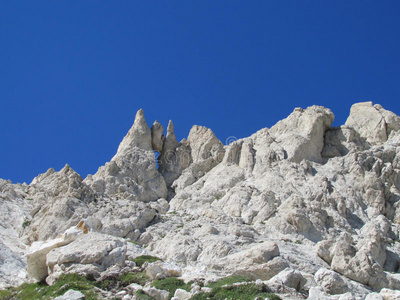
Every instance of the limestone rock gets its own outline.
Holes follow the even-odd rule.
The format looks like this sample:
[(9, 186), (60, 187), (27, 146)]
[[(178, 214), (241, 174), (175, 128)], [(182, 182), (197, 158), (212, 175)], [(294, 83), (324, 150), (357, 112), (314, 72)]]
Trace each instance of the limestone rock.
[(181, 164), (180, 171), (181, 175), (173, 182), (172, 187), (177, 192), (187, 186), (192, 184), (202, 177), (223, 160), (225, 150), (223, 144), (218, 139), (212, 131), (212, 130), (205, 127), (194, 125), (190, 131), (185, 148), (177, 148), (182, 153), (178, 153), (178, 156), (182, 162)]
[(146, 287), (142, 290), (148, 295), (156, 300), (168, 300), (169, 298), (169, 292), (164, 290), (160, 290), (153, 287)]
[(295, 289), (296, 291), (300, 291), (302, 289), (306, 282), (306, 280), (300, 272), (289, 268), (282, 271), (271, 279), (269, 280), (267, 285), (269, 284), (274, 285), (279, 284), (283, 286)]
[(24, 256), (26, 245), (20, 240), (20, 234), (30, 226), (32, 219), (31, 212), (33, 208), (32, 201), (28, 193), (29, 187), (25, 184), (13, 184), (9, 181), (0, 179), (0, 211), (2, 212), (0, 215), (0, 289), (6, 288), (12, 285), (22, 284), (26, 280), (27, 274), (25, 270), (26, 264), (26, 259)]
[(152, 144), (152, 140), (151, 131), (146, 122), (143, 109), (140, 109), (136, 114), (133, 126), (131, 128), (128, 132), (119, 146), (116, 156), (123, 155), (132, 150), (132, 148), (138, 148), (149, 151), (153, 151)]
[(224, 155), (224, 148), (222, 143), (214, 134), (211, 129), (201, 126), (194, 125), (190, 131), (187, 139), (189, 143), (191, 148), (191, 152), (193, 163), (198, 163), (207, 159), (212, 158), (215, 162), (215, 164), (220, 163)]
[[(79, 226), (67, 232), (63, 242), (70, 236), (77, 239), (46, 254), (48, 282), (52, 283), (62, 273), (74, 272), (102, 279), (113, 278), (123, 273), (138, 270), (130, 259), (145, 254), (162, 257), (163, 261), (147, 269), (155, 279), (173, 273), (186, 281), (205, 282), (232, 275), (246, 275), (255, 280), (268, 280), (269, 286), (283, 298), (301, 299), (308, 293), (310, 299), (365, 299), (373, 290), (391, 294), (400, 288), (400, 247), (398, 242), (400, 234), (400, 128), (397, 116), (376, 105), (356, 104), (352, 110), (347, 124), (331, 129), (333, 115), (329, 109), (317, 106), (295, 110), (292, 114), (272, 127), (262, 129), (250, 136), (223, 146), (209, 128), (194, 126), (187, 140), (176, 141), (172, 121), (163, 139), (161, 124), (156, 122), (150, 131), (142, 113), (138, 112), (136, 120), (112, 160), (84, 180), (68, 166), (57, 172), (52, 169), (34, 179), (30, 185), (0, 181), (0, 222), (0, 285), (16, 284), (26, 280), (23, 270), (26, 264), (24, 244), (56, 238), (72, 226)], [(117, 288), (112, 292), (101, 292), (104, 297), (129, 298), (133, 289)], [(167, 292), (151, 290), (155, 297), (171, 297)], [(160, 151), (160, 169), (156, 164), (153, 150)], [(203, 289), (193, 287), (191, 294)]]
[(170, 187), (175, 180), (181, 175), (182, 171), (188, 167), (192, 160), (192, 159), (188, 144), (184, 140), (180, 143), (177, 141), (174, 132), (174, 127), (172, 121), (169, 121), (166, 138), (165, 138), (162, 150), (159, 157), (159, 169), (160, 173), (164, 176), (167, 186)]
[(76, 240), (65, 246), (56, 248), (50, 251), (46, 257), (46, 264), (48, 269), (49, 275), (46, 279), (47, 283), (52, 284), (63, 273), (68, 273), (89, 274), (95, 277), (99, 277), (100, 273), (113, 266), (123, 266), (125, 262), (126, 252), (126, 242), (122, 239), (94, 232), (89, 232), (88, 234), (78, 236)]
[(334, 115), (330, 110), (320, 106), (312, 106), (305, 110), (301, 109), (295, 109), (293, 113), (287, 118), (279, 122), (270, 129), (270, 134), (276, 137), (276, 140), (280, 143), (287, 153), (289, 160), (299, 163), (304, 159), (319, 162), (321, 161), (321, 154), (324, 144), (324, 135), (326, 130), (329, 129), (334, 119)]
[(151, 131), (148, 126), (144, 117), (143, 110), (139, 110), (136, 115), (135, 121), (132, 127), (121, 143), (116, 154), (111, 161), (100, 167), (96, 174), (88, 176), (84, 182), (91, 187), (99, 196), (108, 196), (112, 198), (118, 198), (143, 201), (147, 202), (156, 200), (160, 198), (166, 198), (167, 191), (164, 179), (158, 172), (153, 151)]
[(70, 289), (61, 296), (56, 297), (55, 300), (80, 300), (85, 298), (85, 295), (79, 291), (78, 291), (71, 289)]
[(174, 296), (176, 298), (179, 300), (187, 300), (191, 298), (192, 297), (192, 293), (185, 291), (187, 290), (180, 289), (176, 289)]
[(182, 271), (180, 267), (174, 264), (165, 262), (157, 261), (158, 262), (151, 263), (147, 265), (146, 270), (146, 274), (152, 279), (161, 279), (169, 277), (178, 277), (182, 275)]
[(322, 268), (314, 275), (315, 280), (318, 284), (318, 285), (322, 286), (327, 293), (332, 294), (342, 294), (348, 292), (348, 288), (345, 282), (340, 276), (339, 274), (333, 271)]
[(73, 170), (68, 164), (58, 172), (51, 169), (45, 173), (40, 175), (33, 180), (29, 187), (29, 193), (32, 194), (32, 204), (39, 207), (29, 226), (24, 230), (24, 235), (28, 243), (39, 240), (44, 240), (54, 238), (63, 233), (69, 228), (76, 225), (81, 219), (86, 217), (90, 212), (88, 205), (96, 199), (92, 191), (83, 181), (80, 175)]
[(328, 129), (325, 133), (324, 147), (322, 152), (322, 156), (328, 158), (332, 158), (338, 156), (342, 156), (346, 155), (351, 151), (361, 151), (365, 149), (369, 148), (369, 146), (356, 130), (350, 127), (341, 126), (336, 128)]
[(346, 126), (354, 128), (360, 135), (363, 138), (372, 145), (377, 145), (386, 142), (391, 131), (400, 129), (400, 118), (391, 112), (385, 110), (379, 105), (373, 105), (372, 102), (355, 103), (351, 108), (350, 115), (345, 124)]
[(309, 295), (307, 299), (308, 300), (330, 300), (333, 299), (328, 296), (321, 288), (313, 287), (309, 289)]
[(381, 294), (377, 293), (372, 293), (368, 295), (367, 295), (365, 299), (366, 300), (384, 300), (383, 296)]
[(162, 150), (163, 144), (165, 138), (163, 134), (163, 130), (164, 130), (163, 126), (157, 121), (155, 121), (152, 126), (151, 128), (152, 146), (153, 150), (159, 152), (163, 151)]
[(76, 240), (79, 236), (88, 232), (85, 225), (82, 221), (78, 226), (72, 227), (66, 231), (62, 237), (51, 240), (34, 242), (28, 250), (27, 255), (27, 269), (29, 276), (37, 281), (40, 281), (46, 278), (48, 274), (48, 270), (46, 262), (47, 256), (50, 251), (56, 248), (64, 246)]
[(380, 293), (384, 300), (400, 299), (400, 291), (398, 290), (393, 290), (385, 288), (383, 288), (380, 292)]

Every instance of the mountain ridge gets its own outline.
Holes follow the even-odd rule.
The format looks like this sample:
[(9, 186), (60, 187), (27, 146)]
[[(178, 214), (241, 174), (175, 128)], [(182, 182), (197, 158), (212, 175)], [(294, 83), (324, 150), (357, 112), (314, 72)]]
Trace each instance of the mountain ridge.
[[(371, 102), (353, 104), (345, 125), (331, 128), (334, 116), (330, 110), (321, 106), (297, 108), (287, 117), (270, 128), (261, 129), (249, 137), (236, 140), (227, 145), (218, 140), (210, 128), (194, 125), (187, 139), (177, 142), (171, 120), (165, 137), (162, 125), (156, 121), (150, 129), (141, 110), (137, 112), (134, 123), (120, 144), (114, 157), (96, 172), (84, 179), (67, 165), (57, 173), (52, 168), (35, 178), (30, 185), (0, 181), (2, 211), (8, 212), (1, 217), (2, 251), (9, 262), (0, 265), (1, 287), (18, 284), (34, 278), (53, 284), (62, 274), (76, 272), (100, 278), (112, 268), (128, 269), (127, 257), (134, 258), (139, 253), (150, 253), (175, 266), (170, 268), (154, 263), (161, 269), (159, 278), (179, 268), (179, 276), (187, 281), (202, 278), (208, 280), (234, 274), (244, 275), (260, 281), (286, 299), (338, 299), (345, 295), (362, 300), (370, 294), (383, 296), (400, 288), (400, 248), (398, 244), (400, 227), (400, 117)], [(109, 235), (110, 249), (96, 259), (79, 248), (84, 235), (98, 247)], [(90, 235), (74, 227), (84, 223)], [(153, 150), (159, 152), (158, 170)], [(134, 241), (141, 246), (135, 247), (125, 241)], [(67, 261), (66, 256), (75, 258)], [(53, 246), (43, 246), (46, 242)]]

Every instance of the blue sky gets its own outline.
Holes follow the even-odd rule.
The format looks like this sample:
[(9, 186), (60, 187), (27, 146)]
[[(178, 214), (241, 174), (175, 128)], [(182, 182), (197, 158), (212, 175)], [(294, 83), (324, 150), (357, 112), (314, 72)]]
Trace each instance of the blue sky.
[(330, 108), (336, 116), (335, 126), (343, 125), (348, 115), (352, 103), (371, 100), (400, 115), (400, 1), (339, 1), (148, 1), (39, 1), (3, 1), (0, 5), (0, 178), (29, 183), (34, 177), (52, 167), (58, 170), (67, 163), (84, 177), (93, 173), (114, 155), (121, 140), (132, 125), (136, 111), (143, 107), (149, 126), (157, 119), (166, 127), (169, 119), (173, 120), (178, 139), (186, 137), (193, 124), (208, 126), (224, 142), (228, 136), (245, 137), (264, 127), (270, 127), (290, 114), (295, 107), (305, 107), (316, 104)]

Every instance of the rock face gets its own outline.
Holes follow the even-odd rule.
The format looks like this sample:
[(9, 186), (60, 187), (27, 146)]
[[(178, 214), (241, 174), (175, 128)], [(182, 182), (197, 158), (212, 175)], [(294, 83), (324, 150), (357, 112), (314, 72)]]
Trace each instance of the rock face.
[(20, 232), (30, 225), (31, 221), (32, 200), (29, 196), (28, 191), (29, 187), (25, 184), (12, 184), (11, 182), (0, 179), (0, 262), (0, 289), (4, 288), (10, 285), (15, 285), (23, 283), (26, 278), (27, 274), (25, 270), (26, 263), (26, 259), (23, 255), (27, 246), (19, 239)]
[[(194, 126), (185, 140), (177, 141), (171, 121), (164, 136), (162, 124), (156, 122), (149, 129), (142, 110), (138, 111), (133, 126), (121, 143), (115, 156), (95, 173), (84, 180), (68, 165), (58, 172), (51, 169), (35, 178), (30, 185), (22, 185), (0, 180), (0, 208), (7, 213), (0, 215), (0, 288), (26, 281), (24, 269), (27, 263), (29, 275), (37, 280), (45, 278), (51, 285), (61, 273), (79, 273), (103, 279), (125, 268), (135, 268), (130, 260), (142, 254), (159, 256), (163, 261), (145, 265), (144, 269), (153, 280), (177, 275), (185, 280), (211, 280), (233, 274), (246, 276), (261, 282), (285, 299), (392, 299), (400, 288), (400, 236), (400, 117), (378, 106), (368, 102), (353, 105), (345, 125), (331, 128), (334, 116), (329, 109), (319, 106), (297, 108), (286, 118), (270, 128), (264, 128), (250, 136), (224, 146), (209, 128)], [(127, 296), (128, 291), (141, 289), (152, 297), (167, 298), (173, 295), (153, 287), (130, 286), (117, 297)], [(184, 299), (195, 293), (181, 290), (174, 296)], [(159, 152), (159, 169), (155, 160), (154, 151)]]
[(351, 108), (350, 115), (344, 125), (352, 128), (361, 135), (359, 136), (372, 145), (378, 145), (387, 141), (388, 137), (392, 131), (399, 131), (400, 118), (393, 113), (384, 109), (379, 105), (373, 105), (372, 102), (356, 103)]

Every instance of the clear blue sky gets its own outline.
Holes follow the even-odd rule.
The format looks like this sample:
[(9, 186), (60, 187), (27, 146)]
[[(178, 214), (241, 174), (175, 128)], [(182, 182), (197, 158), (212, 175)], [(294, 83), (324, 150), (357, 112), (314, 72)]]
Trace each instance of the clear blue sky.
[(67, 163), (84, 177), (93, 173), (114, 155), (121, 140), (132, 125), (136, 111), (143, 107), (149, 126), (157, 119), (166, 127), (169, 119), (173, 120), (178, 139), (185, 138), (193, 124), (208, 126), (224, 142), (228, 136), (245, 137), (264, 127), (269, 127), (290, 114), (295, 107), (305, 107), (316, 104), (331, 108), (336, 116), (335, 126), (343, 125), (352, 103), (371, 100), (400, 115), (400, 1), (335, 0), (257, 1), (71, 1), (39, 1), (2, 1), (0, 5), (0, 178), (29, 183), (36, 175), (53, 166), (57, 171)]

